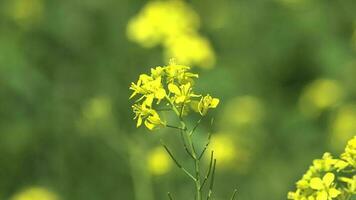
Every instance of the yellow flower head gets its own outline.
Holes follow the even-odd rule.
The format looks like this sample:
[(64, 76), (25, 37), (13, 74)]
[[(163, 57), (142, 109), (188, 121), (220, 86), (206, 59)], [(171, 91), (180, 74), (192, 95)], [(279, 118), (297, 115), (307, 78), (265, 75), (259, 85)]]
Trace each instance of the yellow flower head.
[(168, 156), (166, 151), (161, 147), (158, 147), (149, 152), (147, 160), (148, 164), (149, 171), (154, 175), (162, 175), (170, 171), (172, 166), (172, 164), (170, 160), (170, 157)]
[(205, 95), (207, 96), (202, 97), (198, 105), (198, 109), (200, 114), (203, 116), (207, 114), (208, 110), (212, 108), (216, 108), (219, 103), (219, 99), (211, 97), (210, 95)]
[(191, 32), (199, 28), (199, 18), (197, 14), (183, 1), (177, 0), (168, 0), (166, 1), (152, 1), (146, 4), (144, 8), (132, 19), (130, 21), (127, 28), (127, 32), (129, 39), (138, 43), (145, 47), (151, 47), (163, 42), (169, 38), (174, 36)]
[(30, 187), (20, 192), (12, 197), (11, 200), (59, 200), (59, 199), (56, 194), (44, 188), (40, 187)]
[(144, 74), (140, 75), (139, 79), (136, 83), (132, 83), (129, 89), (133, 91), (132, 95), (129, 97), (130, 99), (138, 96), (138, 98), (132, 107), (135, 114), (135, 119), (137, 119), (137, 128), (141, 125), (143, 121), (147, 128), (151, 130), (162, 126), (166, 126), (166, 122), (162, 120), (158, 112), (161, 110), (167, 111), (167, 105), (169, 110), (173, 111), (180, 117), (189, 113), (189, 107), (200, 107), (194, 110), (204, 116), (209, 109), (216, 108), (219, 102), (218, 98), (212, 98), (209, 94), (201, 99), (199, 105), (196, 103), (202, 95), (195, 93), (193, 85), (194, 83), (194, 79), (198, 78), (198, 75), (190, 72), (190, 67), (182, 65), (178, 65), (171, 61), (167, 66), (152, 68), (150, 75)]
[(356, 194), (356, 178), (355, 173), (356, 167), (352, 164), (355, 164), (356, 146), (356, 136), (350, 140), (346, 148), (344, 153), (341, 155), (341, 159), (333, 158), (329, 153), (325, 153), (322, 159), (318, 159), (314, 160), (313, 164), (303, 176), (302, 179), (297, 182), (297, 190), (293, 192), (288, 193), (288, 199), (301, 200), (307, 200), (311, 199), (318, 200), (324, 200), (343, 199), (343, 197), (352, 195)]
[(199, 66), (205, 68), (211, 68), (215, 63), (215, 53), (208, 40), (198, 33), (199, 25), (199, 17), (184, 1), (178, 0), (167, 0), (163, 1), (152, 1), (146, 4), (146, 5), (135, 17), (130, 20), (127, 28), (127, 32), (129, 39), (140, 44), (144, 47), (152, 47), (160, 44), (164, 48), (165, 60), (174, 57), (180, 63), (191, 66)]
[(305, 88), (302, 94), (300, 99), (299, 104), (301, 110), (305, 115), (314, 117), (319, 115), (321, 111), (325, 110), (336, 105), (342, 99), (343, 95), (343, 89), (337, 81), (325, 79), (320, 79), (313, 82)]
[(215, 61), (215, 54), (213, 50), (209, 41), (205, 38), (197, 34), (183, 34), (185, 35), (180, 35), (176, 37), (171, 38), (165, 42), (164, 47), (165, 45), (165, 55), (166, 59), (173, 57), (178, 60), (176, 61), (187, 65), (200, 66), (204, 68), (210, 68), (214, 65)]

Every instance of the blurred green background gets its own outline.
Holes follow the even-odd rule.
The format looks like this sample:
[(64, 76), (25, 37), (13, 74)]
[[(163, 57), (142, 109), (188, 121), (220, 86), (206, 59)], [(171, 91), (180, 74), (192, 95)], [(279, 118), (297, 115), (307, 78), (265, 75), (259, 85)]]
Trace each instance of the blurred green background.
[[(68, 0), (61, 1), (39, 0), (0, 0), (0, 199), (7, 199), (29, 187), (43, 187), (57, 194), (61, 199), (74, 200), (124, 199), (147, 200), (167, 199), (166, 192), (170, 191), (178, 199), (193, 199), (192, 183), (161, 152), (159, 139), (163, 137), (175, 152), (181, 152), (181, 146), (177, 142), (177, 135), (166, 131), (149, 132), (143, 128), (136, 129), (131, 108), (129, 85), (142, 73), (148, 72), (151, 67), (165, 64), (160, 47), (146, 48), (128, 40), (126, 28), (129, 21), (148, 2), (141, 0)], [(238, 188), (238, 200), (262, 199), (267, 200), (286, 199), (287, 192), (294, 189), (294, 185), (315, 158), (319, 158), (325, 150), (337, 155), (342, 152), (347, 140), (356, 134), (356, 2), (352, 0), (218, 0), (189, 0), (188, 4), (197, 12), (201, 20), (200, 33), (208, 38), (216, 54), (216, 63), (212, 69), (192, 68), (201, 75), (197, 84), (197, 90), (219, 97), (222, 102), (214, 113), (215, 119), (213, 140), (218, 156), (215, 190), (215, 199), (228, 199), (234, 187)], [(203, 144), (210, 124), (205, 121), (196, 139)], [(180, 160), (185, 163), (190, 159), (182, 154), (177, 153)]]

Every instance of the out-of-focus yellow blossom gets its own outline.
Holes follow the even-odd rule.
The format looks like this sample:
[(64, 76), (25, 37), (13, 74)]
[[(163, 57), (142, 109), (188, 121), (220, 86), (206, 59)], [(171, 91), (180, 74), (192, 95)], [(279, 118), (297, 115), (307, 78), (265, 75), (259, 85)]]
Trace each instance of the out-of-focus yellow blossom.
[(9, 12), (9, 16), (10, 14), (14, 19), (17, 22), (21, 25), (26, 25), (30, 23), (32, 23), (40, 19), (43, 13), (43, 1), (41, 0), (12, 0), (7, 11)]
[(200, 102), (198, 104), (198, 108), (199, 112), (202, 116), (206, 115), (206, 114), (210, 108), (216, 108), (219, 103), (219, 99), (211, 97), (209, 94), (201, 98)]
[(355, 135), (356, 135), (356, 105), (352, 104), (347, 104), (349, 105), (344, 105), (338, 109), (337, 113), (335, 117), (335, 118), (331, 124), (331, 132), (330, 141), (333, 147), (337, 148), (335, 149), (340, 149), (341, 145), (344, 145), (349, 138)]
[(356, 171), (355, 163), (356, 147), (356, 136), (349, 141), (344, 153), (338, 158), (333, 158), (330, 153), (325, 153), (322, 159), (317, 159), (313, 161), (313, 165), (309, 167), (308, 171), (304, 174), (301, 180), (296, 183), (297, 188), (296, 191), (288, 193), (288, 199), (301, 200), (307, 200), (311, 199), (316, 200), (329, 200), (336, 199), (341, 200), (345, 199), (345, 197), (356, 194), (355, 185), (356, 176), (354, 175)]
[(110, 117), (112, 113), (112, 105), (110, 99), (106, 97), (100, 96), (102, 97), (96, 97), (92, 99), (84, 106), (83, 111), (83, 115), (85, 119), (92, 121), (94, 121), (106, 119)]
[[(229, 134), (223, 133), (217, 133), (219, 134), (214, 134), (213, 139), (211, 142), (210, 147), (211, 150), (214, 150), (214, 155), (219, 162), (220, 167), (221, 166), (226, 166), (224, 167), (231, 165), (235, 159), (236, 150), (235, 145), (231, 137)], [(207, 153), (207, 158), (210, 159), (209, 155)]]
[(209, 41), (198, 33), (199, 25), (199, 17), (184, 1), (178, 0), (168, 0), (164, 1), (152, 1), (146, 4), (146, 5), (135, 17), (130, 20), (127, 28), (127, 32), (129, 39), (140, 44), (144, 47), (152, 47), (160, 44), (164, 49), (165, 60), (173, 57), (177, 59), (177, 62), (191, 66), (199, 66), (205, 68), (211, 68), (215, 63), (215, 54), (211, 46)]
[(142, 10), (133, 18), (129, 22), (127, 29), (128, 36), (131, 40), (139, 43), (145, 47), (151, 47), (159, 44), (163, 42), (169, 38), (178, 35), (194, 32), (199, 28), (199, 17), (184, 1), (176, 0), (167, 0), (165, 1), (152, 1), (148, 2)]
[(263, 119), (264, 113), (264, 108), (262, 103), (257, 97), (251, 96), (243, 96), (241, 97), (237, 97), (229, 101), (226, 106), (223, 112), (223, 118), (224, 123), (226, 123), (233, 124), (238, 126), (245, 125), (250, 125), (257, 124)]
[(158, 147), (149, 152), (147, 159), (149, 171), (154, 175), (162, 175), (170, 171), (172, 166), (172, 164), (170, 160), (170, 157), (168, 156), (166, 151), (161, 147)]
[[(178, 65), (173, 61), (171, 61), (168, 66), (152, 68), (150, 75), (144, 74), (140, 75), (137, 83), (132, 83), (130, 88), (133, 92), (129, 99), (139, 96), (135, 103), (132, 107), (135, 114), (135, 119), (137, 119), (137, 128), (141, 125), (143, 121), (148, 129), (152, 130), (156, 128), (163, 127), (167, 125), (165, 121), (161, 119), (160, 115), (157, 113), (162, 109), (167, 111), (167, 105), (169, 110), (173, 111), (181, 117), (189, 112), (188, 108), (193, 106), (201, 95), (194, 92), (193, 83), (194, 83), (193, 79), (198, 78), (198, 75), (190, 72), (190, 67), (182, 65)], [(209, 96), (204, 98), (206, 102), (210, 97), (212, 102), (207, 106), (214, 109), (217, 105), (219, 100), (217, 98), (213, 98)], [(156, 100), (156, 104), (152, 102)], [(199, 112), (197, 109), (193, 111)]]
[(196, 66), (200, 66), (204, 68), (212, 68), (215, 63), (215, 54), (213, 50), (209, 41), (205, 38), (199, 35), (195, 34), (183, 34), (178, 36), (171, 38), (165, 42), (164, 47), (165, 45), (165, 50), (164, 54), (166, 59), (172, 58), (176, 58), (177, 62), (187, 65)]
[(54, 193), (45, 188), (39, 187), (30, 187), (14, 195), (11, 199), (12, 200), (59, 200), (58, 196)]
[(307, 116), (315, 117), (319, 115), (321, 111), (329, 108), (334, 106), (342, 100), (343, 96), (343, 89), (337, 81), (333, 80), (324, 79), (320, 79), (313, 82), (304, 89), (300, 98), (299, 106), (303, 114)]

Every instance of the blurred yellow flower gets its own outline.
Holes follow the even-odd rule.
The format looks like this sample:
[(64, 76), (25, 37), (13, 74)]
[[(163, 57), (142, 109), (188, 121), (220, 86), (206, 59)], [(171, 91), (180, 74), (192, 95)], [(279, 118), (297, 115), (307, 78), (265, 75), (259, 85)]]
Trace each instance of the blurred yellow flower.
[(161, 147), (156, 147), (148, 153), (147, 161), (148, 163), (148, 168), (150, 172), (154, 175), (161, 175), (165, 174), (171, 170), (172, 166), (172, 164), (170, 158), (165, 150)]
[(30, 187), (14, 195), (11, 199), (12, 200), (57, 200), (59, 199), (57, 195), (45, 188), (39, 187)]
[(98, 97), (95, 97), (89, 100), (85, 106), (84, 107), (82, 112), (83, 112), (84, 119), (85, 118), (92, 121), (100, 120), (105, 119), (111, 116), (112, 112), (112, 106), (111, 101), (109, 98), (101, 96)]
[(189, 7), (190, 6), (183, 1), (179, 0), (168, 0), (164, 1), (151, 1), (134, 17), (129, 22), (127, 28), (127, 34), (129, 39), (140, 44), (144, 47), (150, 48), (159, 45), (163, 45), (165, 59), (175, 58), (180, 63), (184, 65), (197, 66), (205, 68), (211, 68), (215, 63), (215, 54), (208, 40), (199, 34), (198, 31), (200, 25), (200, 21), (199, 17), (194, 10)]
[(303, 91), (300, 98), (299, 102), (299, 106), (303, 114), (307, 116), (313, 117), (317, 117), (320, 113), (322, 111), (329, 108), (334, 106), (342, 100), (343, 96), (343, 89), (338, 82), (334, 80), (322, 79), (318, 79), (309, 84)]
[(10, 9), (8, 9), (9, 15), (11, 15), (20, 25), (24, 25), (37, 21), (42, 16), (43, 12), (43, 1), (41, 0), (12, 0), (10, 5)]
[(189, 32), (193, 32), (198, 28), (200, 23), (198, 15), (183, 1), (177, 0), (168, 0), (166, 1), (152, 1), (148, 2), (145, 6), (135, 17), (130, 20), (127, 28), (127, 32), (129, 39), (138, 43), (145, 47), (151, 47), (159, 44), (166, 40), (167, 38), (182, 34)]
[(239, 126), (244, 125), (250, 125), (257, 124), (263, 119), (264, 115), (264, 108), (262, 103), (257, 97), (251, 96), (244, 96), (240, 97), (237, 97), (229, 101), (224, 109), (223, 113), (223, 117), (222, 122), (226, 123)]
[(211, 68), (215, 63), (215, 54), (213, 50), (209, 41), (205, 38), (197, 34), (182, 34), (175, 37), (171, 37), (164, 43), (165, 49), (165, 59), (174, 58), (178, 61), (177, 62), (187, 65), (195, 66), (199, 66), (203, 68)]
[[(235, 145), (230, 135), (225, 133), (217, 133), (219, 134), (214, 134), (209, 148), (214, 151), (214, 155), (216, 158), (219, 164), (219, 166), (224, 167), (232, 164), (235, 159), (236, 151)], [(207, 159), (210, 159), (210, 155), (206, 154)]]
[(347, 140), (353, 136), (356, 135), (356, 104), (348, 104), (344, 105), (339, 108), (335, 117), (331, 124), (331, 130), (330, 141), (332, 146), (339, 150), (343, 147)]

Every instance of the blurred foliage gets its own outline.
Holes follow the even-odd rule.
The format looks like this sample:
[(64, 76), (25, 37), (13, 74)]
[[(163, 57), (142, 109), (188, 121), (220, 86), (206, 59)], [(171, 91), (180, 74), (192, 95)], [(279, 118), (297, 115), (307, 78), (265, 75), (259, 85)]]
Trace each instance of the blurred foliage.
[[(161, 47), (144, 48), (130, 41), (126, 32), (129, 21), (141, 11), (148, 1), (132, 0), (80, 0), (64, 1), (34, 0), (1, 0), (0, 6), (0, 199), (9, 199), (27, 188), (37, 187), (48, 188), (61, 198), (70, 200), (125, 199), (149, 200), (166, 199), (166, 191), (174, 191), (175, 199), (190, 199), (192, 187), (173, 165), (168, 173), (153, 174), (149, 168), (149, 158), (162, 137), (175, 149), (182, 148), (173, 132), (161, 131), (150, 133), (143, 129), (136, 130), (128, 100), (130, 83), (140, 74), (149, 71), (150, 66), (165, 65)], [(307, 169), (311, 161), (329, 150), (335, 156), (342, 152), (347, 140), (355, 135), (354, 108), (356, 101), (356, 2), (352, 0), (335, 1), (315, 0), (243, 0), (197, 1), (185, 1), (201, 19), (199, 33), (209, 40), (216, 56), (214, 68), (208, 70), (192, 69), (202, 75), (196, 89), (221, 97), (220, 108), (215, 111), (215, 121), (213, 130), (208, 129), (210, 122), (204, 121), (197, 137), (203, 144), (209, 131), (213, 131), (213, 139), (227, 136), (233, 153), (227, 148), (231, 164), (217, 163), (216, 184), (216, 199), (227, 199), (231, 194), (232, 186), (238, 187), (238, 199), (286, 199), (287, 192), (294, 189), (294, 184)], [(313, 89), (320, 80), (328, 81), (320, 85), (321, 89)], [(183, 162), (190, 158), (177, 154)], [(305, 112), (313, 112), (312, 117)]]

